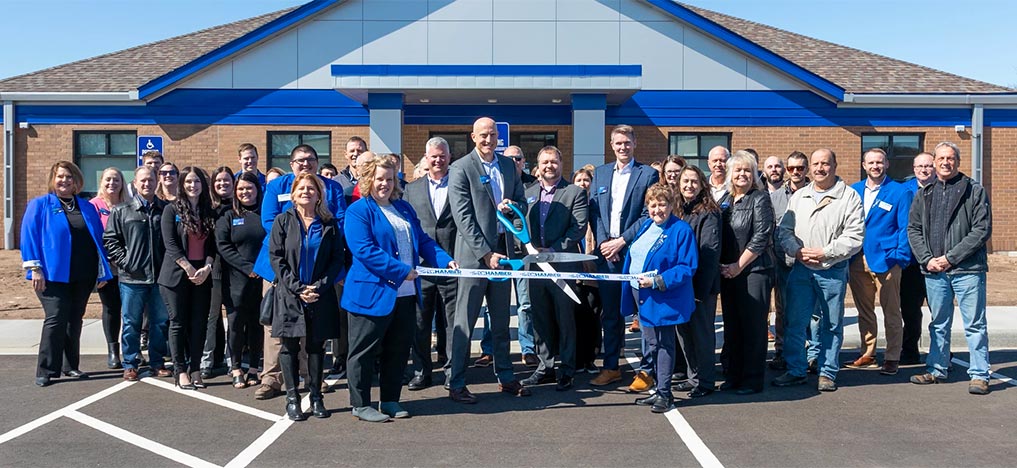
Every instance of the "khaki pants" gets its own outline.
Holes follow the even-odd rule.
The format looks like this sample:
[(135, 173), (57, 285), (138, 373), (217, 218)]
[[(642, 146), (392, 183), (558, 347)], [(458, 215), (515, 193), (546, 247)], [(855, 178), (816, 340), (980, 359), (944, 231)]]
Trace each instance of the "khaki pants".
[(886, 342), (885, 360), (898, 361), (901, 353), (903, 333), (903, 323), (900, 302), (900, 288), (901, 268), (896, 266), (884, 273), (874, 273), (870, 271), (863, 255), (857, 255), (851, 262), (849, 268), (849, 284), (858, 314), (860, 336), (862, 341), (861, 352), (863, 356), (875, 357), (878, 328), (877, 318), (875, 312), (875, 301), (877, 294), (883, 311)]
[[(276, 338), (271, 336), (271, 326), (265, 326), (264, 331), (263, 354), (263, 367), (259, 376), (262, 384), (267, 384), (278, 390), (283, 388), (283, 383), (279, 361), (279, 355), (282, 345), (281, 338)], [(306, 380), (307, 372), (307, 364), (306, 343), (305, 339), (301, 338), (301, 350), (299, 355), (300, 371), (301, 376)], [(263, 296), (271, 284), (267, 281), (263, 281)]]

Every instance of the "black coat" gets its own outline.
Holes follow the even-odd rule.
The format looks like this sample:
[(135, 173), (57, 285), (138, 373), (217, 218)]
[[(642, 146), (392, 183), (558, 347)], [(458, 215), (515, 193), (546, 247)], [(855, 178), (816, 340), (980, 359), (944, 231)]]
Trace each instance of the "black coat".
[(768, 192), (754, 188), (736, 202), (731, 194), (727, 192), (720, 202), (723, 218), (723, 228), (720, 263), (724, 264), (737, 262), (743, 251), (748, 250), (759, 256), (742, 271), (744, 272), (760, 271), (773, 268), (772, 246), (774, 226), (774, 213)]
[[(187, 279), (186, 272), (175, 262), (181, 258), (186, 259), (188, 248), (188, 238), (184, 225), (177, 220), (177, 210), (175, 204), (168, 204), (165, 209), (161, 221), (161, 227), (162, 237), (165, 244), (165, 253), (157, 283), (167, 287), (175, 287)], [(214, 231), (208, 231), (204, 243), (204, 258), (213, 258), (217, 256)], [(208, 281), (212, 280), (211, 276)]]
[(720, 211), (687, 214), (682, 217), (692, 228), (698, 244), (698, 267), (693, 277), (693, 286), (696, 301), (704, 301), (707, 297), (718, 294), (720, 290), (720, 260), (722, 220)]
[(243, 292), (245, 286), (248, 282), (255, 281), (260, 285), (262, 280), (248, 276), (253, 272), (254, 265), (264, 240), (266, 233), (261, 223), (260, 214), (256, 211), (245, 212), (243, 216), (237, 216), (233, 210), (229, 210), (218, 219), (215, 228), (217, 248), (221, 259), (221, 265), (224, 270), (223, 276), (227, 282), (234, 305), (238, 304), (237, 300)]
[[(339, 337), (338, 302), (334, 286), (343, 271), (343, 258), (345, 247), (341, 231), (335, 219), (324, 222), (321, 243), (316, 256), (312, 275), (314, 282), (310, 284), (301, 283), (299, 275), (301, 246), (303, 241), (302, 222), (294, 207), (276, 216), (269, 239), (269, 257), (276, 276), (275, 303), (272, 326), (272, 337), (306, 337), (311, 343)], [(308, 285), (315, 286), (320, 298), (312, 304), (305, 304), (299, 297), (299, 293)]]

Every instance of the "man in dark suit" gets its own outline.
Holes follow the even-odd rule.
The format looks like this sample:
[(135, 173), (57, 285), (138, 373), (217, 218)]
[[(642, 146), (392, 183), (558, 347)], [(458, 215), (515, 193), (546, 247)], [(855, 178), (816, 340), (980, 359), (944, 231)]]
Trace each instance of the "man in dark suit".
[[(617, 161), (596, 167), (590, 193), (590, 220), (598, 247), (598, 270), (605, 273), (621, 273), (628, 244), (635, 240), (638, 229), (648, 216), (644, 201), (645, 194), (648, 187), (658, 182), (660, 174), (652, 168), (635, 161), (636, 140), (633, 127), (621, 124), (613, 129), (610, 136), (610, 144)], [(603, 370), (590, 382), (597, 387), (622, 380), (618, 362), (624, 346), (624, 320), (621, 314), (622, 301), (633, 301), (627, 290), (623, 295), (623, 283), (603, 281), (599, 284), (603, 307), (601, 320), (604, 332), (604, 351)]]
[[(498, 136), (494, 120), (485, 117), (475, 121), (471, 136), (476, 146), (474, 150), (450, 166), (448, 198), (457, 232), (454, 250), (456, 261), (465, 269), (499, 268), (499, 262), (512, 252), (507, 249), (506, 232), (496, 218), (496, 211), (510, 212), (509, 203), (515, 203), (522, 207), (525, 200), (523, 186), (516, 174), (512, 159), (494, 154)], [(449, 382), (450, 400), (463, 403), (476, 403), (477, 399), (466, 387), (465, 375), (470, 351), (471, 337), (483, 301), (486, 297), (494, 344), (494, 367), (503, 392), (519, 396), (528, 396), (530, 392), (515, 379), (509, 349), (509, 307), (512, 282), (498, 282), (480, 278), (462, 278), (458, 285)]]
[[(555, 146), (545, 146), (537, 155), (538, 181), (525, 190), (529, 208), (527, 215), (527, 223), (532, 244), (542, 252), (565, 252), (580, 253), (579, 242), (585, 237), (588, 213), (588, 198), (583, 189), (567, 182), (562, 176), (562, 159), (560, 151)], [(552, 280), (528, 280), (531, 305), (531, 315), (537, 334), (536, 349), (540, 364), (532, 375), (521, 382), (526, 386), (544, 383), (557, 382), (556, 391), (563, 391), (572, 387), (576, 361), (576, 329), (573, 301)], [(560, 271), (580, 271), (578, 264), (559, 264), (554, 267)], [(555, 372), (555, 355), (560, 356), (561, 364), (559, 371)], [(569, 281), (571, 287), (575, 288), (574, 281)]]
[[(424, 232), (432, 238), (450, 255), (455, 255), (454, 247), (456, 231), (448, 201), (448, 177), (450, 153), (447, 141), (439, 136), (426, 141), (424, 158), (428, 173), (407, 185), (404, 192), (404, 199), (408, 201), (416, 212)], [(414, 376), (407, 385), (410, 391), (422, 390), (432, 385), (431, 333), (432, 321), (437, 318), (438, 354), (446, 359), (450, 355), (451, 341), (446, 339), (453, 334), (451, 330), (455, 315), (457, 280), (453, 277), (427, 277), (421, 279), (421, 300), (417, 308), (416, 334), (412, 344), (412, 355)]]

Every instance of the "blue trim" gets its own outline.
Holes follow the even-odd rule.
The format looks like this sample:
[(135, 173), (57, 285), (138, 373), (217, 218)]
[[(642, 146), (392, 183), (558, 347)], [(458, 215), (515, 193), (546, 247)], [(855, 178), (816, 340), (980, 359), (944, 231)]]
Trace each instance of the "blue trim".
[(985, 126), (998, 127), (1011, 127), (1009, 128), (1017, 127), (1017, 109), (985, 109), (983, 117)]
[(270, 36), (279, 32), (325, 9), (342, 2), (344, 0), (314, 0), (208, 53), (182, 66), (143, 85), (138, 88), (139, 99), (143, 99), (163, 90), (171, 85), (200, 72), (205, 68), (233, 54), (241, 51)]
[(843, 101), (845, 90), (839, 86), (751, 41), (675, 2), (668, 0), (645, 0), (645, 1), (683, 21), (688, 23), (727, 44), (793, 77), (798, 79), (825, 94), (839, 101)]
[(399, 110), (403, 108), (403, 93), (368, 93), (368, 109), (392, 109)]
[(572, 108), (574, 110), (605, 110), (607, 107), (606, 94), (571, 94)]
[(332, 64), (331, 69), (331, 76), (495, 76), (642, 76), (642, 65), (428, 65), (424, 64), (414, 65), (358, 65)]
[(570, 105), (497, 105), (485, 104), (483, 105), (406, 105), (404, 113), (404, 125), (472, 125), (477, 118), (487, 116), (499, 122), (509, 122), (513, 125), (572, 125), (572, 115)]

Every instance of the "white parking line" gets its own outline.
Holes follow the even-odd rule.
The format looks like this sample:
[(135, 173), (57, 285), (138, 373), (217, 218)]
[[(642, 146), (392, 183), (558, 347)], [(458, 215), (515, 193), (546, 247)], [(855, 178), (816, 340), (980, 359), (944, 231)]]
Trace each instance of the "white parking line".
[(224, 466), (226, 468), (241, 468), (247, 466), (277, 440), (294, 422), (285, 418), (278, 421), (260, 436), (232, 460)]
[[(1017, 386), (1017, 381), (1006, 376), (994, 372), (990, 372), (990, 376), (1000, 381), (1008, 384), (1013, 386)], [(965, 367), (970, 367), (970, 364), (968, 362), (955, 357), (952, 360), (952, 362)]]
[[(666, 418), (680, 438), (703, 468), (723, 468), (723, 465), (676, 408), (665, 413)], [(638, 367), (640, 359), (626, 352), (625, 357), (627, 362), (633, 370), (638, 371)]]
[(134, 384), (135, 382), (124, 381), (105, 390), (62, 408), (55, 411), (0, 435), (0, 444), (5, 443), (61, 417), (66, 415), (68, 412), (75, 411), (101, 399), (113, 394)]
[(138, 435), (92, 417), (76, 411), (69, 411), (64, 415), (85, 425), (143, 449), (144, 449), (178, 463), (193, 467), (211, 468), (219, 466)]
[(187, 390), (182, 390), (169, 383), (151, 377), (147, 377), (141, 380), (142, 382), (186, 396), (194, 398), (227, 408), (250, 415), (274, 422), (279, 420), (282, 416), (251, 407), (218, 397), (212, 396), (202, 392)]

